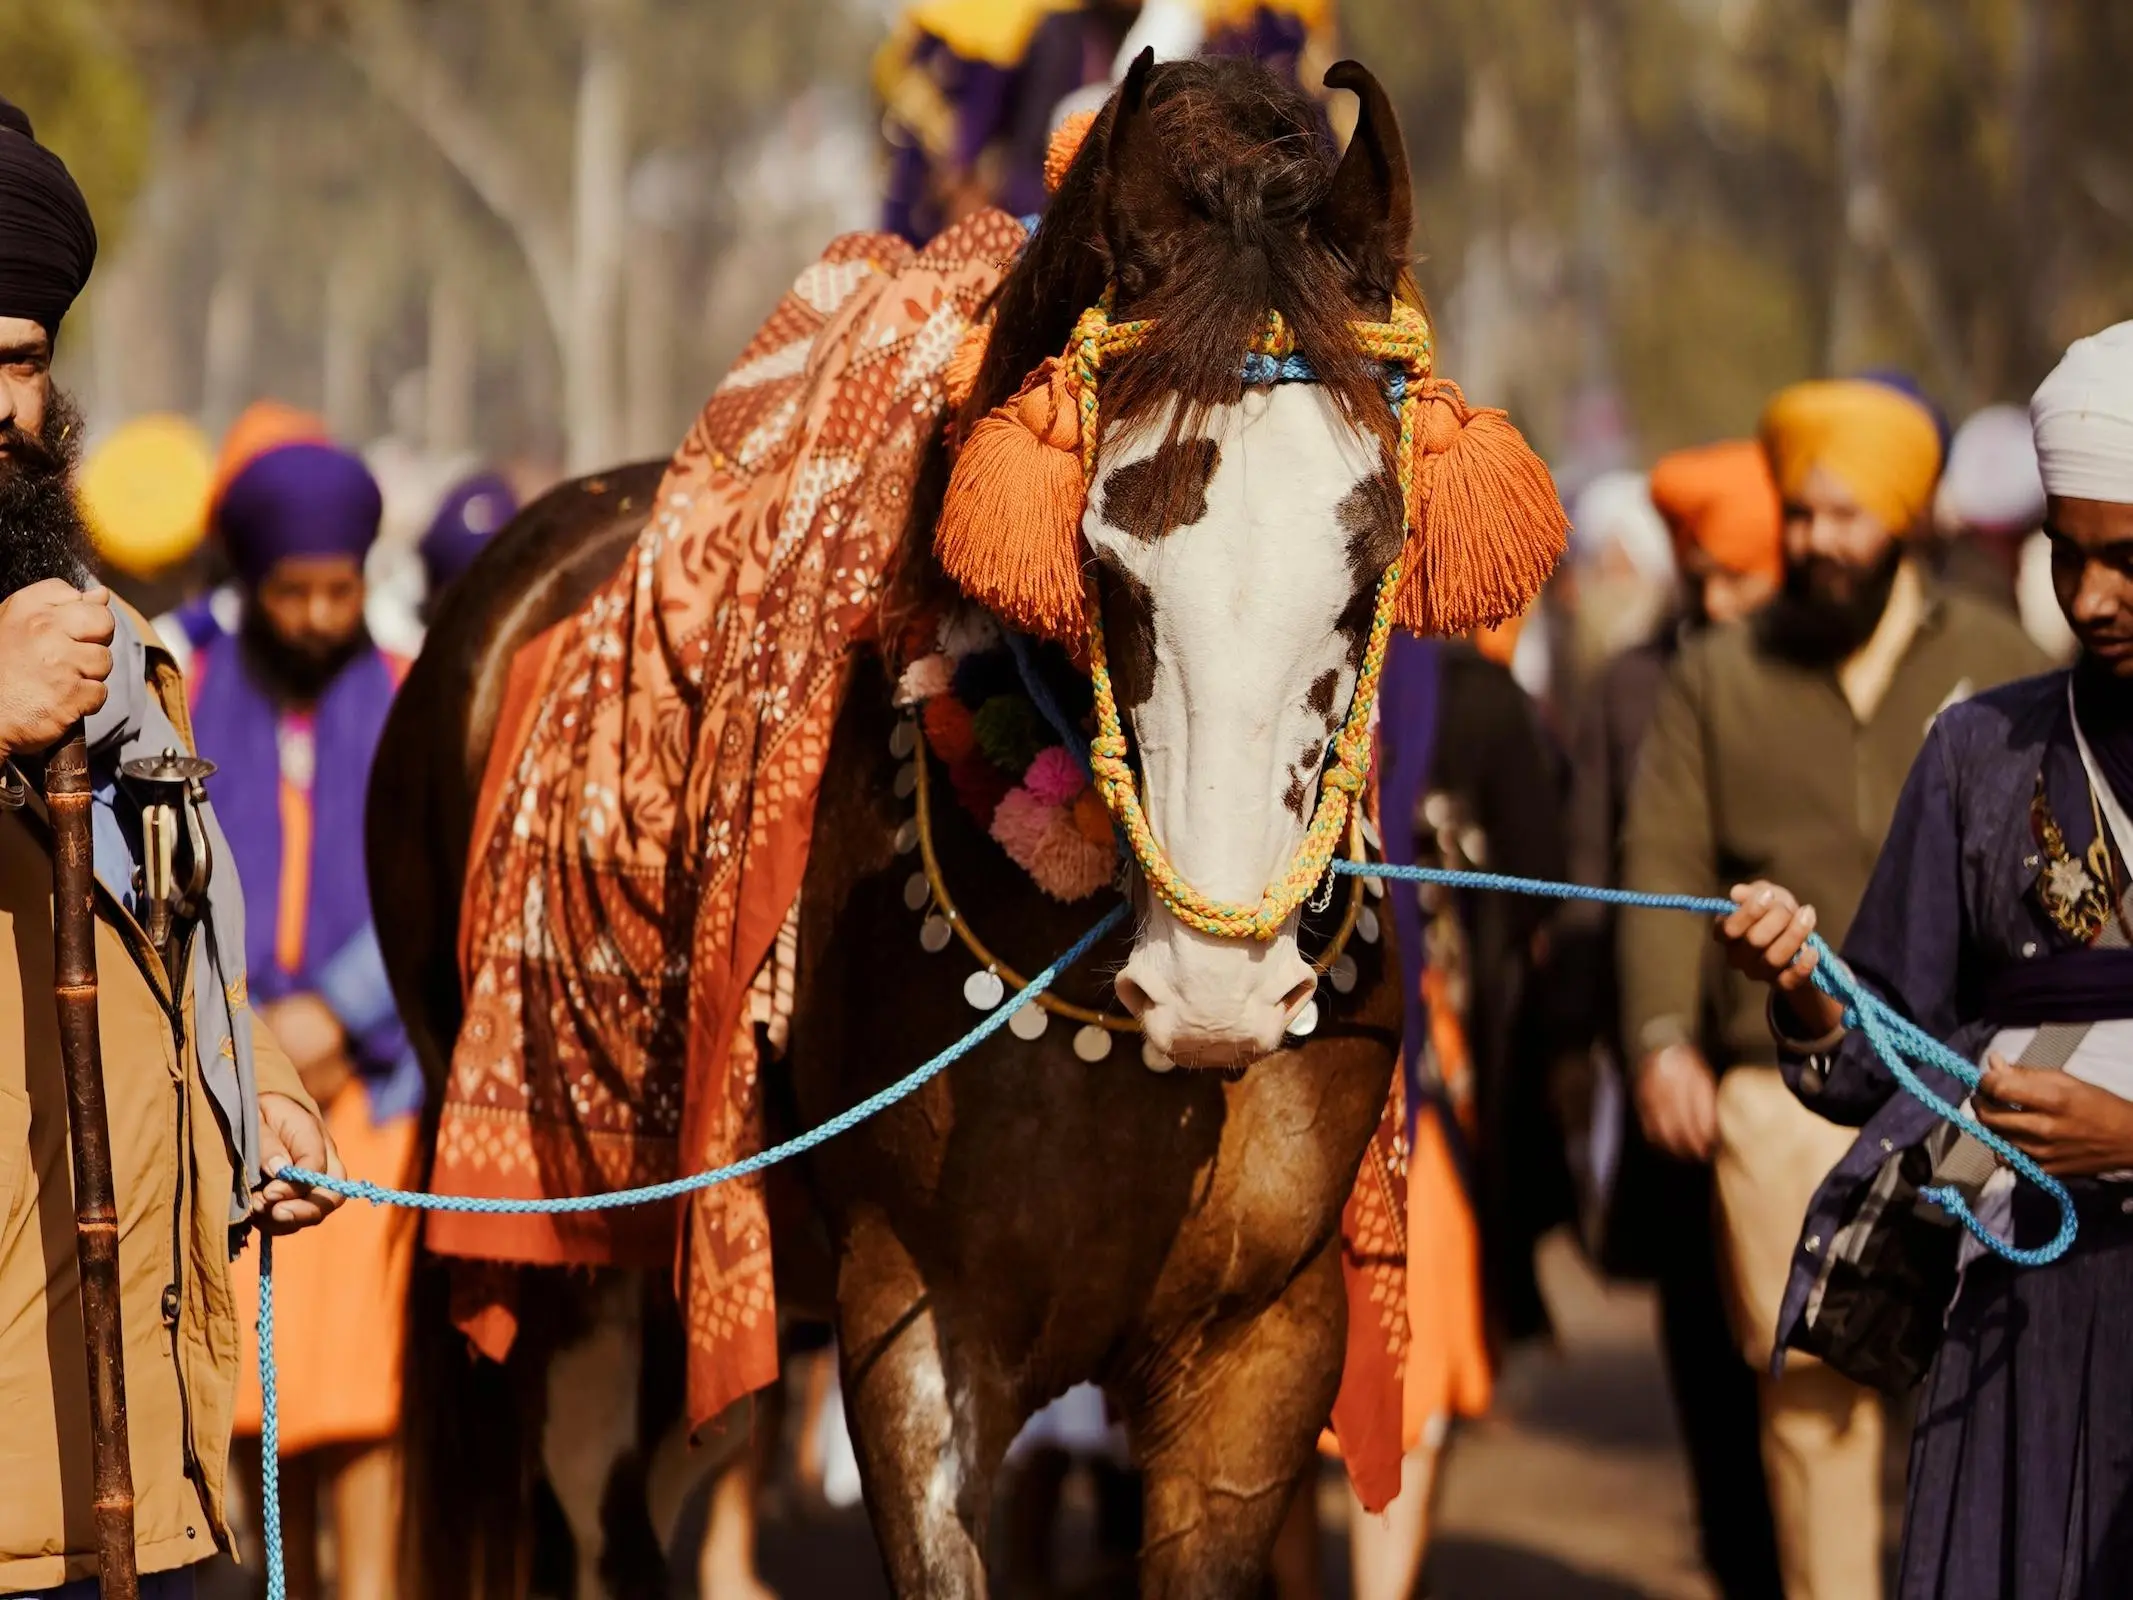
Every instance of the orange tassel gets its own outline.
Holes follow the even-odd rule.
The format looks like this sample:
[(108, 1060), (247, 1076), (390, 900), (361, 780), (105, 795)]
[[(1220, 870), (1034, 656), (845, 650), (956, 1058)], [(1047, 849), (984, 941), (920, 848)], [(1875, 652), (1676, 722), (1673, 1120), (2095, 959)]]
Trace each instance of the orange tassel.
[(1416, 633), (1451, 636), (1495, 626), (1520, 614), (1535, 599), (1566, 546), (1568, 521), (1547, 468), (1501, 409), (1470, 407), (1456, 384), (1444, 379), (1424, 382), (1414, 442), (1420, 457), (1409, 476), (1416, 502), (1410, 509), (1406, 564), (1395, 600), (1395, 621)]
[(967, 328), (943, 371), (944, 394), (951, 414), (959, 412), (974, 393), (989, 344), (991, 325), (980, 323)]
[(1019, 630), (1069, 643), (1077, 643), (1086, 622), (1080, 533), (1087, 491), (1079, 452), (1080, 415), (1071, 383), (1057, 360), (1046, 360), (1011, 401), (988, 414), (973, 429), (958, 455), (936, 533), (935, 552), (947, 574), (967, 595)]
[(1068, 116), (1052, 134), (1048, 144), (1043, 177), (1047, 194), (1056, 194), (1096, 119), (1095, 111), (1083, 110)]

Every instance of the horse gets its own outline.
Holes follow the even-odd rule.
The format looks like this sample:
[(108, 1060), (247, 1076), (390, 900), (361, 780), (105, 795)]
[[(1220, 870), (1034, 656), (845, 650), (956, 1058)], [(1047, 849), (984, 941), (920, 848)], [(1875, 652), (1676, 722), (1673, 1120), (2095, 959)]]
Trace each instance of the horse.
[[(1318, 992), (1330, 919), (1306, 909), (1266, 940), (1210, 938), (1137, 885), (1135, 918), (1059, 986), (1063, 998), (1102, 1010), (1107, 986), (1148, 1045), (1084, 1060), (1068, 1028), (993, 1035), (915, 1093), (794, 1164), (804, 1219), (772, 1206), (781, 1286), (834, 1322), (848, 1419), (884, 1568), (898, 1596), (983, 1596), (993, 1477), (1025, 1420), (1075, 1383), (1099, 1382), (1124, 1422), (1145, 1487), (1142, 1593), (1178, 1597), (1253, 1594), (1336, 1397), (1347, 1339), (1340, 1220), (1396, 1071), (1403, 1008), (1389, 939), (1353, 944), (1344, 995)], [(1100, 116), (1037, 231), (996, 292), (994, 331), (965, 419), (1001, 405), (1107, 289), (1117, 316), (1154, 319), (1147, 347), (1105, 379), (1106, 421), (1082, 529), (1151, 826), (1184, 876), (1207, 893), (1252, 902), (1301, 841), (1329, 741), (1355, 692), (1377, 585), (1404, 539), (1391, 418), (1379, 375), (1352, 347), (1350, 320), (1385, 317), (1404, 284), (1412, 210), (1406, 154), (1385, 91), (1353, 62), (1328, 76), (1361, 102), (1356, 135), (1336, 158), (1315, 104), (1250, 61), (1141, 59)], [(425, 1260), (410, 1298), (408, 1583), (415, 1596), (524, 1593), (524, 1510), (544, 1459), (577, 1543), (576, 1594), (658, 1592), (657, 1530), (644, 1502), (673, 1503), (674, 1401), (650, 1352), (674, 1313), (663, 1285), (547, 1270), (507, 1366), (470, 1363), (450, 1326), (442, 1266)], [(457, 917), (478, 788), (512, 654), (611, 575), (648, 515), (657, 469), (646, 463), (554, 490), (503, 531), (441, 608), (380, 745), (367, 846), (387, 966), (419, 1052), (440, 1089), (458, 1024)], [(769, 1138), (823, 1122), (970, 1030), (969, 966), (922, 947), (908, 888), (908, 745), (886, 625), (854, 650), (824, 773), (799, 908), (794, 1010), (782, 1065), (765, 1079)], [(1033, 971), (1086, 932), (1097, 912), (1048, 899), (956, 805), (931, 812), (932, 849), (965, 923)], [(931, 545), (948, 475), (945, 429), (922, 473), (883, 611), (948, 596)], [(1247, 388), (1240, 363), (1271, 308), (1281, 310), (1319, 382)]]

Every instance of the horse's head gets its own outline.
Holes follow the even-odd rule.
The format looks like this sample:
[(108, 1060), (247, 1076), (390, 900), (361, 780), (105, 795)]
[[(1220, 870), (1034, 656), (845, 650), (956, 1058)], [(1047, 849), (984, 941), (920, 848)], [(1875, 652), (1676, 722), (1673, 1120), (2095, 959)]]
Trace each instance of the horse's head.
[[(1403, 544), (1405, 522), (1382, 374), (1356, 351), (1351, 321), (1384, 319), (1403, 273), (1412, 211), (1405, 155), (1383, 91), (1361, 68), (1344, 63), (1328, 81), (1358, 92), (1362, 115), (1347, 154), (1335, 164), (1310, 101), (1245, 63), (1191, 62), (1150, 69), (1139, 64), (1090, 141), (1104, 140), (1094, 198), (1119, 320), (1153, 319), (1146, 344), (1105, 370), (1101, 434), (1082, 533), (1096, 561), (1113, 686), (1138, 759), (1143, 807), (1155, 837), (1182, 879), (1212, 898), (1254, 905), (1295, 854), (1319, 796), (1322, 768), (1353, 699), (1380, 578)], [(1315, 990), (1315, 972), (1298, 950), (1294, 915), (1272, 939), (1215, 937), (1189, 926), (1154, 895), (1116, 990), (1156, 1048), (1188, 1065), (1234, 1065), (1272, 1051)], [(1255, 386), (1243, 381), (1243, 357), (1272, 309), (1279, 311), (1319, 381)]]

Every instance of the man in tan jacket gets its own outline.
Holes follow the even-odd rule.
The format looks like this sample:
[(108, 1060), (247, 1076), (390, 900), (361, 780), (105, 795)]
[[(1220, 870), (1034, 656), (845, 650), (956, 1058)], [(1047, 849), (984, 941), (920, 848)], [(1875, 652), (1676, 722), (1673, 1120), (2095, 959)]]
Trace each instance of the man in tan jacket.
[(180, 675), (145, 623), (86, 582), (70, 479), (80, 420), (48, 375), (57, 326), (94, 261), (94, 235), (78, 191), (17, 110), (0, 99), (0, 1595), (95, 1593), (88, 1378), (75, 1251), (71, 1157), (56, 1015), (50, 830), (37, 793), (42, 756), (77, 719), (89, 719), (95, 787), (99, 1019), (120, 1230), (121, 1304), (137, 1554), (145, 1595), (184, 1596), (194, 1564), (230, 1545), (222, 1503), (239, 1344), (227, 1264), (255, 1228), (282, 1233), (318, 1222), (338, 1201), (261, 1175), (291, 1164), (338, 1174), (338, 1162), (290, 1062), (251, 1017), (244, 995), (241, 924), (228, 921), (236, 885), (223, 848), (206, 913), (179, 933), (176, 984), (136, 916), (139, 816), (115, 778), (118, 760), (190, 742)]

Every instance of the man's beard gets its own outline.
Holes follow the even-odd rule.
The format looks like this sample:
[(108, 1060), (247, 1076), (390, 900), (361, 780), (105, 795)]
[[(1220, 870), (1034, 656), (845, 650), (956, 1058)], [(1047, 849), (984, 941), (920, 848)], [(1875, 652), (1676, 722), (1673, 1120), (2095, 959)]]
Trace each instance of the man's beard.
[(82, 416), (70, 397), (54, 388), (47, 408), (41, 435), (28, 434), (12, 424), (0, 428), (0, 598), (47, 579), (57, 578), (76, 584), (87, 582), (93, 570), (91, 546), (74, 497), (73, 480), (82, 445)]
[(1883, 616), (1906, 551), (1900, 543), (1892, 542), (1882, 557), (1871, 566), (1861, 567), (1819, 556), (1788, 564), (1780, 593), (1761, 610), (1758, 623), (1762, 638), (1773, 652), (1801, 666), (1831, 669), (1851, 657), (1870, 639)]
[(348, 638), (323, 651), (291, 643), (275, 633), (259, 605), (246, 603), (240, 625), (240, 642), (246, 658), (268, 691), (283, 705), (307, 707), (315, 704), (338, 675), (371, 643), (366, 627), (359, 625)]

